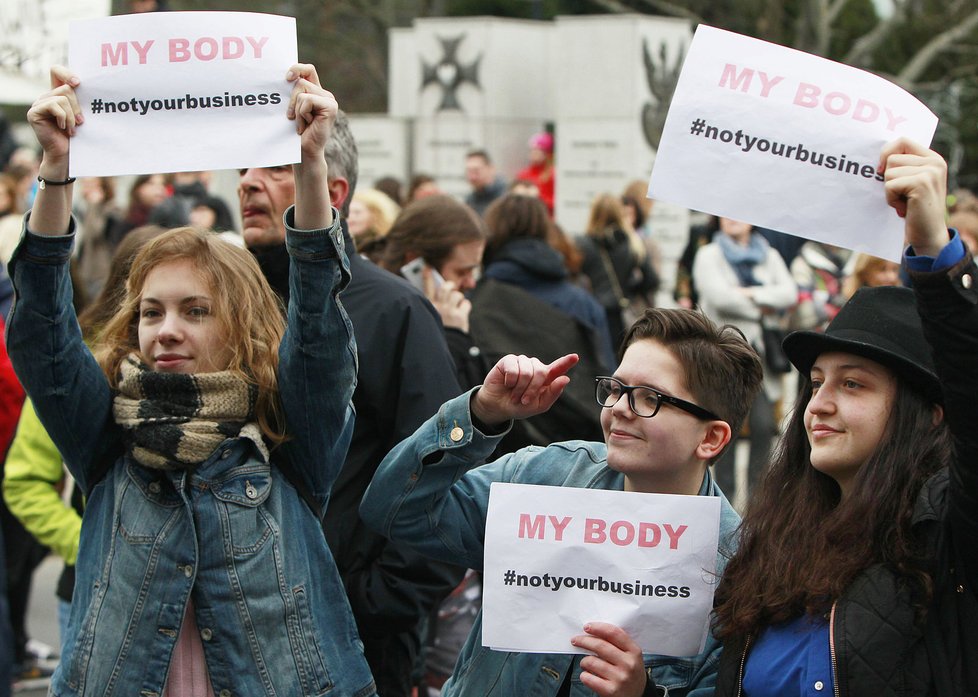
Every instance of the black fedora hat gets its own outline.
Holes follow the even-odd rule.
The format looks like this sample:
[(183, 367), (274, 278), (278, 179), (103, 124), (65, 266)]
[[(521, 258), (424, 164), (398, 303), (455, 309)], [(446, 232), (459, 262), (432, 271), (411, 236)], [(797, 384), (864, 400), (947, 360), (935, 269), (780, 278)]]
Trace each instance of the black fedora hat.
[(902, 287), (861, 288), (842, 308), (823, 333), (811, 331), (799, 331), (788, 334), (783, 343), (784, 350), (791, 363), (807, 376), (819, 354), (831, 351), (845, 352), (869, 358), (887, 367), (933, 402), (943, 402), (940, 383), (937, 377), (929, 344), (925, 341), (913, 291)]

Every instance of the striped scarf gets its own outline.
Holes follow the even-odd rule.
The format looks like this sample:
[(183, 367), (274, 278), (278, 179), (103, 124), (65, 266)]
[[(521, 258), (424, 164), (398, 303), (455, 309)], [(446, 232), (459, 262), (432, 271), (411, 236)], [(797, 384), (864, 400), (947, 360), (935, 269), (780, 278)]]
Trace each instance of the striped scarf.
[(114, 400), (113, 411), (115, 421), (124, 429), (127, 452), (141, 465), (155, 469), (194, 469), (212, 455), (215, 449), (228, 438), (244, 437), (253, 441), (267, 460), (269, 454), (254, 414), (258, 389), (230, 371), (194, 374), (178, 374), (154, 372), (133, 353), (121, 364), (119, 390)]

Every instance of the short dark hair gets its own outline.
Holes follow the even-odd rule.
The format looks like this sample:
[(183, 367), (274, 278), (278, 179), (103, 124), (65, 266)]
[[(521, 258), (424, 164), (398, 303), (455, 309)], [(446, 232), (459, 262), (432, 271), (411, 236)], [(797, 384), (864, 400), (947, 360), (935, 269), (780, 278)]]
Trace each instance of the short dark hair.
[(719, 326), (698, 310), (653, 308), (647, 310), (629, 328), (621, 344), (618, 357), (620, 363), (628, 346), (638, 341), (648, 339), (660, 342), (676, 356), (685, 371), (684, 380), (696, 403), (717, 415), (730, 425), (735, 437), (739, 431), (763, 382), (763, 368), (757, 353), (739, 330), (731, 325)]
[(492, 161), (487, 151), (483, 149), (475, 149), (468, 152), (465, 157), (467, 159), (475, 157), (480, 158), (488, 165), (492, 165)]
[(347, 197), (340, 210), (342, 217), (348, 217), (350, 203), (356, 188), (358, 176), (358, 151), (355, 139), (349, 126), (349, 121), (345, 112), (339, 110), (335, 121), (332, 132), (324, 150), (324, 157), (328, 166), (328, 179), (344, 178), (349, 183), (349, 189)]

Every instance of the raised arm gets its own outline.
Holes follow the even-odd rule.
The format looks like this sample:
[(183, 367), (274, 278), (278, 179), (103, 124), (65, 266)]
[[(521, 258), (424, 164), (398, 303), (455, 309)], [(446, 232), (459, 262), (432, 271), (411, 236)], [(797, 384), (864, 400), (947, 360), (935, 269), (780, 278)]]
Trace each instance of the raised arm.
[[(952, 573), (960, 575), (954, 583), (972, 589), (978, 585), (978, 548), (973, 544), (978, 535), (978, 435), (974, 427), (978, 414), (974, 395), (978, 382), (978, 289), (975, 265), (958, 238), (950, 235), (945, 223), (946, 164), (939, 154), (902, 138), (887, 145), (882, 153), (881, 168), (884, 172), (887, 200), (906, 221), (905, 232), (908, 246), (908, 264), (913, 270), (913, 282), (925, 335), (933, 350), (935, 364), (944, 394), (943, 416), (952, 431), (954, 447), (948, 497), (948, 518), (956, 559)], [(931, 259), (917, 260), (913, 257), (927, 257)]]
[(29, 217), (28, 228), (36, 234), (51, 236), (68, 234), (73, 189), (68, 174), (69, 139), (75, 134), (77, 126), (83, 123), (83, 116), (74, 90), (80, 83), (79, 78), (62, 66), (53, 66), (50, 72), (52, 89), (37, 99), (28, 112), (27, 118), (42, 149), (42, 157), (39, 171), (40, 185)]
[(352, 393), (356, 384), (356, 351), (350, 321), (339, 299), (339, 292), (349, 283), (350, 274), (338, 218), (330, 204), (324, 148), (329, 139), (338, 110), (336, 99), (321, 86), (314, 66), (298, 64), (291, 67), (286, 77), (294, 83), (287, 111), (301, 137), (301, 162), (293, 166), (295, 182), (295, 206), (286, 212), (286, 244), (291, 258), (289, 283), (290, 289), (287, 329), (280, 347), (279, 389), (290, 438), (282, 448), (293, 469), (304, 478), (322, 507), (343, 463), (353, 431)]
[(297, 133), (301, 136), (301, 161), (293, 166), (295, 182), (295, 227), (300, 230), (329, 229), (334, 221), (328, 190), (327, 165), (324, 156), (324, 148), (331, 134), (338, 112), (338, 104), (333, 94), (322, 87), (315, 66), (308, 64), (295, 64), (289, 70), (285, 78), (294, 84), (286, 114), (290, 120), (294, 120)]
[(118, 444), (111, 428), (111, 396), (106, 378), (83, 342), (72, 307), (72, 289), (68, 271), (73, 229), (70, 212), (72, 187), (67, 176), (70, 139), (84, 120), (74, 91), (80, 80), (66, 68), (57, 66), (51, 69), (52, 90), (41, 95), (28, 111), (28, 120), (43, 150), (40, 172), (41, 181), (34, 205), (26, 220), (27, 232), (10, 263), (10, 274), (18, 296), (10, 317), (6, 343), (17, 374), (32, 400), (37, 412), (79, 484), (87, 494), (95, 482), (89, 480)]

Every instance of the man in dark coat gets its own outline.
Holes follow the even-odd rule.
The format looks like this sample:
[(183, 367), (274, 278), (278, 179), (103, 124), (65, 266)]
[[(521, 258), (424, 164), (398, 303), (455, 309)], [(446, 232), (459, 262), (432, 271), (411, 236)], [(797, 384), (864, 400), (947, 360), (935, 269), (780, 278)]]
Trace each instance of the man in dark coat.
[[(341, 211), (352, 280), (341, 297), (353, 325), (358, 349), (358, 382), (353, 398), (357, 414), (354, 434), (347, 458), (333, 489), (323, 522), (326, 536), (345, 586), (380, 697), (407, 697), (411, 690), (411, 677), (421, 645), (421, 625), (429, 613), (460, 581), (465, 571), (424, 558), (367, 530), (358, 516), (358, 504), (380, 461), (394, 445), (417, 429), (445, 400), (461, 393), (438, 314), (422, 294), (399, 277), (380, 268), (356, 254), (344, 220), (357, 181), (357, 149), (345, 115), (340, 112), (325, 153), (331, 202)], [(273, 288), (287, 300), (288, 257), (284, 245), (283, 214), (296, 197), (291, 165), (244, 170), (239, 183), (243, 236)]]

